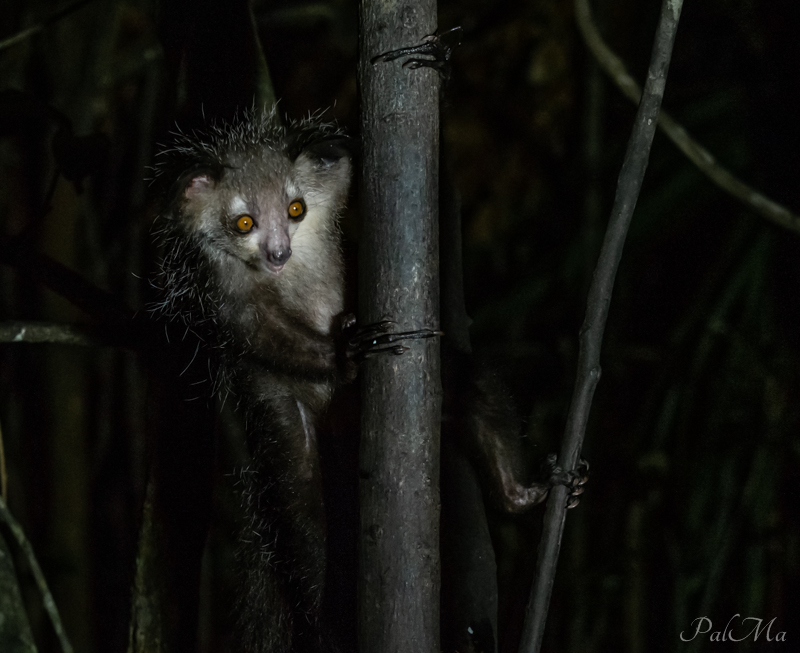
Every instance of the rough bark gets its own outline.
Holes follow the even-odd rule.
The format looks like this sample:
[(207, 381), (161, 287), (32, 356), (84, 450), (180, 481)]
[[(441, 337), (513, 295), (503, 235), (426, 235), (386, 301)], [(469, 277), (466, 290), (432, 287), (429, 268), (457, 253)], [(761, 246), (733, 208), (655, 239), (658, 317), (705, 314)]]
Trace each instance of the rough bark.
[[(382, 355), (367, 359), (362, 367), (362, 425), (360, 465), (361, 534), (359, 560), (359, 636), (361, 653), (439, 652), (439, 425), (441, 414), (441, 393), (438, 339), (408, 341), (409, 350), (401, 356)], [(407, 70), (399, 60), (372, 65), (370, 59), (384, 52), (417, 43), (436, 29), (436, 3), (430, 0), (416, 3), (362, 1), (361, 6), (359, 79), (362, 102), (362, 233), (360, 241), (359, 320), (362, 326), (386, 319), (393, 320), (395, 332), (438, 327), (439, 298), (437, 205), (438, 197), (438, 74), (430, 69)]]

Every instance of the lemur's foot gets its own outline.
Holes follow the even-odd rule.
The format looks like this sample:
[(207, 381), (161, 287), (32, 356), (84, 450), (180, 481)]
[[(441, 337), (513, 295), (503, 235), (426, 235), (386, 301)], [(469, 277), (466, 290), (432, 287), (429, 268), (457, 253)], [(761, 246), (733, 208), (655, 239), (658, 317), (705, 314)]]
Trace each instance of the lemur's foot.
[(442, 336), (443, 332), (437, 330), (425, 328), (419, 330), (393, 333), (389, 331), (396, 323), (390, 320), (384, 320), (358, 329), (348, 341), (347, 346), (348, 357), (358, 362), (375, 355), (386, 353), (394, 355), (402, 355), (410, 348), (397, 343), (404, 340), (426, 339), (428, 338)]
[(570, 491), (567, 501), (567, 509), (575, 508), (579, 503), (580, 496), (585, 490), (584, 486), (588, 482), (589, 466), (588, 462), (584, 459), (580, 459), (576, 467), (572, 470), (567, 472), (557, 466), (557, 455), (554, 453), (548, 456), (542, 466), (543, 477), (546, 479), (545, 482), (548, 486), (563, 485)]
[[(424, 37), (420, 44), (401, 48), (383, 53), (372, 58), (371, 62), (374, 66), (376, 63), (392, 61), (402, 57), (411, 57), (403, 63), (403, 67), (414, 69), (425, 67), (433, 68), (445, 79), (450, 79), (450, 61), (452, 50), (460, 44), (462, 30), (460, 26), (446, 31), (440, 34), (435, 33)], [(430, 56), (430, 60), (418, 58), (414, 55)]]

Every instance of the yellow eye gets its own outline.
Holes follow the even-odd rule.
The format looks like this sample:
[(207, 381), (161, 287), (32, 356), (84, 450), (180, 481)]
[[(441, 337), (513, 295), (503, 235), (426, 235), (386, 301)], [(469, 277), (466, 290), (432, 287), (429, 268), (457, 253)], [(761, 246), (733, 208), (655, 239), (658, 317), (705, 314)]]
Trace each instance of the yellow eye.
[(243, 215), (238, 218), (236, 222), (236, 226), (239, 231), (243, 233), (247, 233), (252, 229), (254, 225), (254, 221), (249, 215)]
[(303, 201), (298, 199), (290, 203), (288, 209), (288, 213), (289, 217), (296, 220), (303, 217), (306, 211), (305, 205)]

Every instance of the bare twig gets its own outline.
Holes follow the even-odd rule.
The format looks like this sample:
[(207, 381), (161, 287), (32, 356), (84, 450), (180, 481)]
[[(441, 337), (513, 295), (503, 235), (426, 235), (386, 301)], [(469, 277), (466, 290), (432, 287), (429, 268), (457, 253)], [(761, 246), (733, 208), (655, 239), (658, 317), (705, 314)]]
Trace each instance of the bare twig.
[(19, 524), (8, 509), (4, 499), (0, 499), (0, 517), (9, 527), (12, 533), (26, 557), (42, 597), (44, 606), (49, 616), (64, 653), (72, 653), (73, 649), (65, 633), (55, 602), (49, 589), (45, 578), (36, 558), (32, 547)]
[[(580, 345), (577, 375), (558, 464), (563, 469), (575, 469), (580, 452), (594, 392), (600, 377), (600, 350), (614, 282), (628, 229), (642, 184), (656, 127), (683, 0), (663, 0), (644, 92), (639, 106), (619, 177), (614, 204), (587, 300), (587, 311), (580, 333)], [(540, 543), (534, 584), (528, 606), (520, 650), (524, 653), (537, 653), (541, 645), (564, 524), (568, 491), (565, 486), (556, 486), (550, 493), (545, 514), (542, 538)]]
[(117, 323), (130, 321), (133, 313), (112, 294), (89, 283), (76, 272), (47, 256), (37, 252), (23, 234), (0, 242), (0, 264), (5, 264), (15, 268), (30, 279), (42, 283), (55, 292), (63, 296), (76, 306), (99, 321), (105, 323)]
[(93, 0), (77, 0), (56, 11), (41, 22), (25, 29), (12, 36), (0, 41), (0, 51), (1, 51), (27, 39), (41, 31), (46, 27), (53, 23), (70, 14), (92, 1)]
[[(674, 144), (713, 182), (722, 189), (744, 203), (761, 216), (787, 229), (800, 233), (800, 216), (762, 194), (736, 177), (718, 163), (712, 154), (692, 138), (681, 125), (666, 112), (660, 111), (659, 125)], [(613, 52), (603, 40), (592, 19), (589, 0), (575, 0), (575, 10), (578, 26), (586, 44), (602, 68), (611, 78), (624, 95), (637, 104), (641, 96), (641, 89), (629, 74), (620, 58)]]
[(96, 345), (105, 344), (96, 340), (82, 328), (71, 325), (40, 322), (2, 322), (0, 326), (0, 343), (48, 343), (78, 345)]
[(7, 499), (7, 476), (2, 429), (0, 425), (0, 496), (5, 502)]

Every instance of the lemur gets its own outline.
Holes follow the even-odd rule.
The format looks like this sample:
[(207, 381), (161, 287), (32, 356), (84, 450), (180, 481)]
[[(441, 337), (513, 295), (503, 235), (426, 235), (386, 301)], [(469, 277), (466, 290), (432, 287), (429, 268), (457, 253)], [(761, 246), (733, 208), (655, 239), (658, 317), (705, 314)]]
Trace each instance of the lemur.
[(243, 476), (249, 521), (239, 555), (245, 575), (239, 610), (243, 650), (257, 652), (331, 650), (320, 614), (325, 578), (325, 528), (316, 429), (337, 385), (352, 376), (353, 365), (338, 345), (344, 317), (344, 274), (337, 218), (346, 201), (352, 165), (337, 127), (311, 119), (282, 126), (273, 111), (248, 111), (233, 122), (177, 137), (171, 147), (160, 153), (156, 173), (175, 179), (158, 222), (164, 254), (158, 281), (163, 297), (156, 310), (167, 319), (183, 322), (200, 336), (212, 353), (217, 392), (232, 393), (244, 418), (253, 466)]
[[(159, 238), (164, 251), (158, 281), (163, 297), (155, 310), (164, 318), (184, 324), (198, 335), (212, 354), (216, 392), (232, 394), (245, 421), (253, 468), (243, 475), (248, 521), (238, 557), (245, 572), (239, 603), (241, 650), (256, 653), (338, 652), (322, 614), (327, 556), (324, 507), (317, 437), (318, 426), (337, 386), (355, 377), (355, 363), (342, 334), (351, 323), (344, 310), (344, 271), (338, 218), (347, 198), (352, 164), (342, 131), (316, 117), (281, 125), (274, 108), (270, 111), (248, 110), (231, 122), (176, 136), (172, 145), (158, 154), (157, 176), (172, 183), (159, 216)], [(509, 421), (492, 415), (493, 401), (483, 401), (480, 381), (471, 385), (469, 402), (459, 404), (474, 414), (464, 420), (471, 434), (467, 446), (491, 487), (488, 492), (513, 512), (542, 501), (553, 482), (576, 482), (554, 474), (546, 483), (523, 486), (513, 478), (517, 455), (512, 450), (518, 434), (492, 436), (492, 421), (504, 425)], [(396, 355), (404, 350), (390, 334), (371, 339)], [(437, 332), (399, 335), (424, 338)], [(384, 330), (388, 323), (374, 326), (370, 334)]]

